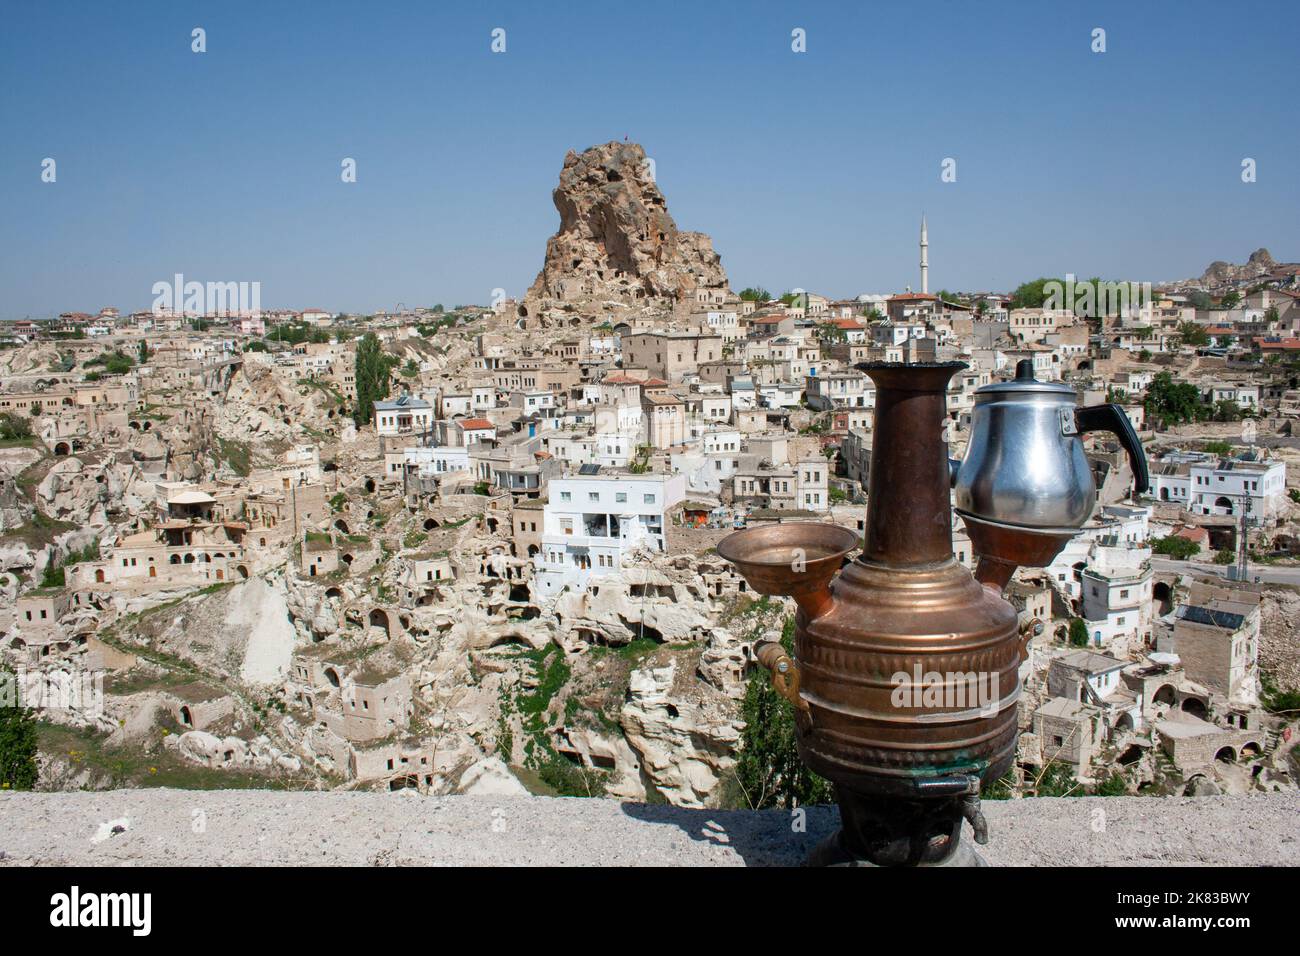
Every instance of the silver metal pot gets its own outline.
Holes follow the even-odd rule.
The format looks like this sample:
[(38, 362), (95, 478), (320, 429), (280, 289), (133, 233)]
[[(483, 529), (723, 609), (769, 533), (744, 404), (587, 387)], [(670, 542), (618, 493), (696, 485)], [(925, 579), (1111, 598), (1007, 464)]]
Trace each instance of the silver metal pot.
[(1128, 453), (1135, 479), (1135, 494), (1148, 489), (1147, 465), (1142, 446), (1128, 418), (1118, 404), (1076, 407), (1074, 390), (1066, 384), (1036, 381), (1030, 359), (1018, 362), (1015, 380), (984, 386), (976, 391), (971, 437), (965, 458), (959, 463), (953, 462), (953, 482), (958, 513), (989, 522), (1042, 531), (1064, 531), (1081, 527), (1088, 519), (1096, 502), (1096, 486), (1080, 435), (1094, 431), (1112, 431)]

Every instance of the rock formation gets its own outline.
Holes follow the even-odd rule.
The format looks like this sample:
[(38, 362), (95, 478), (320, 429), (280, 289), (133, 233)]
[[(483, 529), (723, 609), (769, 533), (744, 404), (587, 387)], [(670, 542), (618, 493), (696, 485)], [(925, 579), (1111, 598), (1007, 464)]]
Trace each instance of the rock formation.
[(679, 232), (653, 176), (653, 168), (639, 144), (612, 142), (567, 154), (553, 200), (562, 220), (558, 231), (548, 242), (545, 263), (519, 309), (521, 317), (537, 322), (550, 309), (573, 310), (577, 305), (594, 314), (639, 308), (667, 308), (692, 295), (697, 288), (727, 289), (727, 278), (710, 238), (701, 232)]
[(1270, 274), (1278, 265), (1266, 248), (1260, 248), (1253, 252), (1246, 263), (1239, 266), (1225, 261), (1215, 261), (1208, 266), (1201, 278), (1201, 283), (1210, 289), (1241, 280), (1253, 280)]

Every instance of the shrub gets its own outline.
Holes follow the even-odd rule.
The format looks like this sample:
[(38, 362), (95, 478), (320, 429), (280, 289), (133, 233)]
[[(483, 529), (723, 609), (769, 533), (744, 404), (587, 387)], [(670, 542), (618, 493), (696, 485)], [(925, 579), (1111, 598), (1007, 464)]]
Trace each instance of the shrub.
[(1073, 618), (1070, 623), (1068, 639), (1071, 646), (1081, 647), (1085, 647), (1089, 645), (1089, 636), (1086, 622), (1080, 618)]
[(1153, 551), (1158, 554), (1169, 556), (1179, 560), (1185, 560), (1199, 553), (1201, 549), (1199, 544), (1194, 541), (1174, 535), (1156, 539), (1153, 543)]
[(32, 790), (38, 779), (37, 751), (38, 747), (36, 720), (32, 711), (17, 705), (17, 679), (12, 671), (0, 663), (0, 790)]
[(29, 438), (33, 435), (30, 419), (21, 418), (8, 413), (2, 413), (0, 417), (0, 440), (16, 440)]

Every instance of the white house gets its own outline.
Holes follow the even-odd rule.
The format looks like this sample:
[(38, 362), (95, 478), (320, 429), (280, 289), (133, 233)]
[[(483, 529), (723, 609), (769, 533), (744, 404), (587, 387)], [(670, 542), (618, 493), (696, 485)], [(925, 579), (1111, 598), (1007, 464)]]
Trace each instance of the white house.
[(374, 403), (375, 426), (377, 434), (383, 436), (393, 436), (401, 434), (428, 431), (434, 422), (434, 412), (432, 406), (426, 401), (404, 395), (394, 401), (379, 401)]
[(1095, 544), (1088, 564), (1081, 573), (1082, 615), (1088, 626), (1090, 640), (1097, 646), (1109, 646), (1116, 638), (1125, 637), (1150, 644), (1151, 628), (1152, 570), (1149, 562), (1151, 551), (1147, 548)]
[(1201, 453), (1175, 452), (1162, 457), (1152, 469), (1152, 493), (1161, 500), (1182, 503), (1195, 515), (1236, 516), (1248, 499), (1250, 516), (1261, 519), (1273, 519), (1284, 513), (1286, 506), (1286, 469), (1283, 461), (1275, 459), (1255, 459), (1253, 451), (1228, 459)]
[(619, 573), (625, 552), (640, 547), (664, 552), (667, 542), (666, 511), (685, 498), (686, 478), (682, 475), (640, 475), (585, 469), (594, 472), (552, 479), (549, 485), (549, 499), (544, 508), (541, 550), (534, 558), (534, 589), (539, 600), (550, 600), (566, 587), (584, 591), (592, 578)]

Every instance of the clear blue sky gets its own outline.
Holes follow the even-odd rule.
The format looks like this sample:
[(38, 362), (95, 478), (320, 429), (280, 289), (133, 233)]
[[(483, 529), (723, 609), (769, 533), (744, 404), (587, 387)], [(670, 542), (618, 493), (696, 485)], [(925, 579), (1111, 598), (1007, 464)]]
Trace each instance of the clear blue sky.
[[(496, 286), (518, 296), (533, 280), (558, 220), (550, 199), (565, 151), (627, 136), (645, 145), (679, 227), (710, 232), (735, 289), (758, 283), (775, 292), (797, 286), (839, 296), (916, 285), (918, 217), (929, 216), (931, 289), (1008, 288), (1042, 273), (1158, 280), (1196, 275), (1214, 258), (1240, 262), (1261, 244), (1282, 261), (1300, 259), (1300, 144), (1295, 112), (1294, 5), (1280, 2), (633, 3), (235, 2), (7, 2), (0, 20), (0, 318), (151, 304), (150, 286), (179, 272), (199, 281), (261, 281), (263, 307), (373, 308), (487, 301)], [(507, 29), (507, 53), (489, 52), (492, 28)], [(957, 183), (939, 182), (942, 158), (957, 159)], [(357, 159), (358, 183), (340, 182), (342, 158)], [(1240, 182), (1242, 157), (1258, 161), (1258, 182)], [(208, 53), (190, 52), (193, 27), (206, 28)], [(808, 53), (791, 53), (792, 28), (806, 28)], [(1090, 52), (1090, 31), (1106, 28), (1107, 53)], [(57, 160), (57, 184), (40, 182), (43, 158)]]

